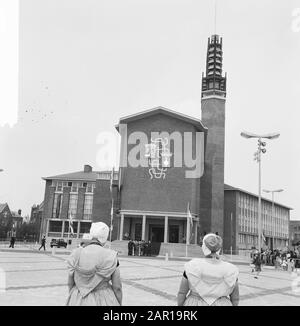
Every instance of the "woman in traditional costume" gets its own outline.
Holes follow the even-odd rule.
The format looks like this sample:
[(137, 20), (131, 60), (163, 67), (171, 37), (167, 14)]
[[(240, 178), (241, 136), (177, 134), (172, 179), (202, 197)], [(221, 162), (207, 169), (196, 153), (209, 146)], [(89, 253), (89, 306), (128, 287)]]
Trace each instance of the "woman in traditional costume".
[(235, 265), (221, 260), (219, 254), (222, 247), (222, 241), (221, 237), (215, 234), (207, 234), (203, 239), (202, 248), (205, 258), (194, 259), (185, 264), (185, 269), (180, 286), (177, 298), (178, 298), (178, 306), (237, 306), (239, 302), (238, 269)]
[(122, 305), (122, 286), (120, 277), (119, 264), (117, 257), (117, 252), (104, 247), (108, 237), (109, 229), (105, 223), (100, 222), (91, 224), (90, 235), (91, 241), (84, 246), (74, 250), (68, 261), (69, 277), (68, 276), (69, 294), (66, 305), (71, 306), (117, 306)]

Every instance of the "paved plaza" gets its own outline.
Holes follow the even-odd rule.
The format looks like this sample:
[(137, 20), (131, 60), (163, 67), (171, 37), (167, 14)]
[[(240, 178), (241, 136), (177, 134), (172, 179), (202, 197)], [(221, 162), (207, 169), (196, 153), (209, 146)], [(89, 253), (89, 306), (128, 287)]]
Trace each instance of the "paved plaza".
[[(56, 306), (64, 305), (67, 297), (67, 276), (66, 261), (68, 254), (64, 251), (57, 250), (55, 256), (48, 252), (40, 252), (34, 249), (26, 248), (19, 248), (9, 250), (0, 248), (0, 269), (5, 271), (6, 281), (6, 290), (0, 293), (0, 305), (26, 305), (43, 306), (47, 305)], [(176, 306), (176, 296), (182, 274), (185, 261), (181, 260), (167, 260), (155, 258), (120, 257), (121, 274), (123, 283), (123, 304), (127, 306), (141, 305), (146, 306)], [(300, 305), (300, 281), (297, 287), (296, 276), (285, 271), (276, 271), (271, 267), (265, 267), (259, 279), (255, 279), (251, 274), (249, 265), (239, 264), (240, 306)]]

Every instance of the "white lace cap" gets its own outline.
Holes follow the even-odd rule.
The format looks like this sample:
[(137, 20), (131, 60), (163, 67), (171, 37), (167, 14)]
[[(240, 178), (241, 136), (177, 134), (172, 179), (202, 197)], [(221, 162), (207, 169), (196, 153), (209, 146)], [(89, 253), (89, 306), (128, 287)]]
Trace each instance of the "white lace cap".
[(109, 228), (105, 223), (101, 222), (95, 222), (97, 223), (92, 223), (90, 230), (90, 234), (91, 238), (95, 238), (99, 240), (101, 243), (105, 243), (107, 240), (109, 233)]

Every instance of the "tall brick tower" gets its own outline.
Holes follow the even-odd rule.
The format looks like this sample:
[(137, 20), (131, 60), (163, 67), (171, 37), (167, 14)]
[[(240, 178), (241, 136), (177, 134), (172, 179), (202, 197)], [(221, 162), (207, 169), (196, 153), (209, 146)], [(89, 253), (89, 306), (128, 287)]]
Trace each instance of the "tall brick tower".
[(200, 216), (200, 225), (202, 233), (217, 232), (223, 237), (224, 200), (224, 158), (225, 136), (225, 112), (226, 90), (226, 76), (222, 77), (222, 62), (223, 58), (222, 45), (222, 39), (217, 35), (213, 35), (208, 40), (207, 58), (206, 67), (206, 75), (202, 77), (202, 98), (201, 102), (202, 120), (204, 126), (208, 128), (205, 153), (205, 171), (201, 181)]

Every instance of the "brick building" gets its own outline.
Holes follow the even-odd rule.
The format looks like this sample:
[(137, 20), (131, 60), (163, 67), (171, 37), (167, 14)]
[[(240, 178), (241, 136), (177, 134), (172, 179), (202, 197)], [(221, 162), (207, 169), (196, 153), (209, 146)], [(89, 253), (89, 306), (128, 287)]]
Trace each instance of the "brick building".
[(40, 203), (42, 204), (34, 205), (32, 206), (31, 211), (29, 222), (31, 224), (35, 225), (36, 229), (37, 231), (38, 229), (38, 238), (36, 238), (40, 241), (41, 231), (43, 215), (43, 212), (44, 202)]
[[(257, 247), (258, 243), (258, 196), (244, 190), (227, 185), (224, 188), (225, 199), (224, 212), (224, 248), (229, 253), (232, 246), (233, 253), (237, 253), (243, 250), (249, 250), (253, 247)], [(271, 201), (262, 197), (262, 230), (264, 238), (264, 246), (273, 249), (283, 249), (289, 246), (289, 228), (290, 212), (291, 208), (274, 202), (274, 209)]]
[[(88, 233), (93, 219), (93, 214), (95, 215), (97, 211), (97, 207), (103, 200), (101, 194), (98, 198), (97, 193), (101, 190), (102, 184), (110, 184), (111, 172), (99, 172), (93, 171), (91, 166), (85, 165), (83, 171), (42, 178), (46, 181), (43, 208), (43, 217), (41, 233), (45, 233), (47, 237), (54, 238), (80, 238), (84, 233)], [(69, 223), (71, 217), (73, 232)], [(100, 185), (96, 193), (96, 184)], [(101, 217), (95, 217), (95, 220), (101, 218)], [(104, 204), (103, 210), (106, 208)], [(97, 195), (97, 200), (94, 199)]]
[(6, 203), (2, 203), (4, 204), (0, 204), (0, 238), (2, 239), (6, 239), (8, 235), (8, 232), (12, 229), (13, 225), (13, 223), (12, 214), (8, 204)]
[(18, 229), (18, 227), (19, 229), (24, 221), (24, 218), (23, 218), (21, 209), (17, 210), (19, 211), (11, 211), (12, 217), (14, 228)]
[(0, 204), (0, 238), (3, 239), (9, 238), (12, 236), (17, 236), (17, 233), (23, 222), (23, 218), (21, 214), (22, 213), (20, 209), (16, 212), (17, 211), (12, 211), (7, 203), (3, 203), (5, 204)]

